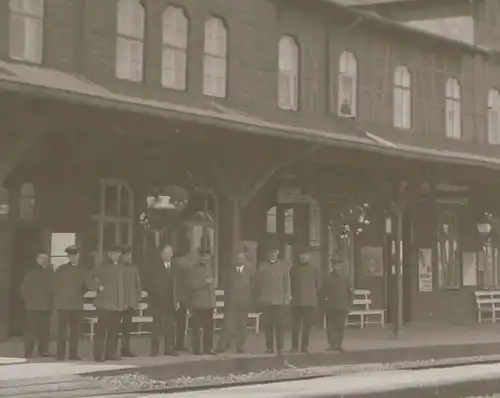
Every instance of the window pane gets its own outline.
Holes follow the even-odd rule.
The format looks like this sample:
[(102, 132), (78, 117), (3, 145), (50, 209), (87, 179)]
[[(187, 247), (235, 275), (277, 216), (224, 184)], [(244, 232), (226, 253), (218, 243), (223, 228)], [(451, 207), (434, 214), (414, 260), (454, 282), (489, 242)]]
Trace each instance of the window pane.
[(33, 18), (28, 18), (26, 27), (27, 45), (27, 59), (32, 62), (41, 63), (42, 59), (43, 33), (43, 25), (42, 20)]
[(132, 244), (131, 227), (129, 222), (121, 222), (119, 225), (119, 244), (127, 246)]
[(341, 74), (339, 80), (339, 111), (340, 115), (353, 116), (355, 111), (355, 82), (352, 76)]
[(131, 41), (130, 44), (131, 64), (130, 69), (131, 73), (130, 80), (134, 81), (139, 82), (143, 80), (143, 43), (138, 41)]
[(26, 17), (14, 14), (11, 14), (10, 18), (9, 29), (9, 54), (10, 58), (21, 60), (26, 60), (26, 48), (27, 38)]
[(128, 39), (118, 38), (117, 37), (116, 60), (116, 74), (117, 78), (122, 79), (129, 79), (130, 75), (131, 54), (130, 53), (130, 45)]
[(117, 200), (118, 196), (117, 192), (118, 188), (116, 185), (112, 185), (106, 184), (105, 186), (104, 184), (105, 194), (105, 209), (104, 214), (108, 216), (116, 216), (119, 214), (117, 213), (118, 209), (117, 208), (118, 204)]
[(276, 207), (272, 207), (267, 213), (267, 217), (266, 230), (267, 233), (276, 233), (277, 231), (277, 209)]
[(118, 244), (117, 243), (116, 228), (116, 223), (114, 222), (104, 222), (103, 225), (103, 247), (105, 251), (107, 246)]
[(132, 216), (131, 211), (131, 199), (130, 194), (128, 190), (123, 184), (120, 188), (120, 216), (123, 217), (130, 217)]
[(294, 210), (293, 208), (289, 208), (284, 211), (284, 230), (285, 234), (293, 234), (294, 232)]

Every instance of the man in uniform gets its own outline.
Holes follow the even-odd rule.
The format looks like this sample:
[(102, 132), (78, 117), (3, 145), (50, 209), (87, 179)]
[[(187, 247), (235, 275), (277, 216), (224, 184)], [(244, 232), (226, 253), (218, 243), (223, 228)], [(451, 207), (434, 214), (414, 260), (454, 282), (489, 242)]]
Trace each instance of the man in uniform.
[(253, 285), (254, 269), (248, 262), (244, 252), (240, 251), (236, 256), (234, 266), (229, 275), (228, 287), (225, 293), (224, 326), (218, 342), (217, 352), (224, 352), (229, 348), (231, 340), (236, 338), (237, 352), (243, 354), (246, 337), (246, 330), (248, 315), (250, 308), (253, 303)]
[(343, 272), (343, 264), (339, 260), (335, 260), (330, 263), (328, 274), (324, 277), (320, 295), (326, 315), (327, 325), (327, 339), (329, 344), (328, 351), (343, 351), (342, 342), (343, 344), (345, 325), (347, 316), (353, 301), (353, 292), (349, 278)]
[(262, 308), (266, 323), (266, 328), (265, 330), (267, 353), (274, 353), (274, 336), (276, 335), (277, 354), (281, 355), (284, 343), (284, 314), (285, 308), (290, 302), (291, 297), (289, 268), (288, 264), (279, 258), (279, 247), (274, 241), (267, 245), (267, 259), (259, 264), (256, 276), (256, 286), (258, 302)]
[[(192, 268), (189, 273), (190, 307), (192, 315), (193, 341), (193, 354), (198, 355), (203, 353), (209, 355), (213, 355), (213, 335), (214, 327), (213, 312), (216, 305), (214, 273), (212, 267), (210, 250), (202, 248), (199, 251), (200, 259)], [(203, 343), (201, 348), (201, 330), (203, 330)]]
[(174, 356), (178, 355), (174, 348), (175, 338), (175, 311), (178, 310), (180, 305), (178, 295), (178, 282), (179, 276), (176, 268), (174, 268), (172, 260), (173, 254), (173, 248), (169, 245), (165, 245), (162, 249), (159, 257), (151, 266), (149, 274), (148, 288), (150, 308), (153, 314), (153, 330), (150, 348), (150, 356), (158, 356), (160, 347), (160, 341), (163, 336), (164, 343), (164, 354)]
[(107, 257), (96, 269), (92, 274), (93, 290), (97, 290), (97, 296), (94, 303), (97, 311), (98, 318), (96, 329), (93, 354), (95, 362), (102, 362), (106, 360), (116, 360), (120, 358), (117, 355), (117, 347), (122, 313), (125, 309), (126, 305), (125, 290), (125, 265), (121, 263), (121, 248), (115, 245), (111, 245), (107, 250)]
[(132, 327), (132, 319), (137, 308), (142, 299), (142, 289), (139, 269), (132, 261), (132, 252), (130, 248), (124, 247), (122, 250), (121, 262), (125, 265), (124, 271), (125, 285), (125, 308), (122, 312), (121, 317), (121, 357), (134, 357), (136, 356), (130, 351), (130, 335)]
[(59, 267), (54, 274), (54, 286), (55, 308), (57, 312), (58, 320), (57, 355), (57, 360), (64, 360), (66, 356), (67, 340), (67, 333), (69, 328), (69, 358), (72, 360), (81, 360), (78, 354), (78, 343), (81, 324), (81, 317), (83, 309), (84, 295), (87, 290), (88, 284), (88, 272), (80, 263), (80, 256), (79, 249), (75, 246), (71, 246), (66, 249), (66, 253), (68, 254), (69, 262)]
[(321, 288), (321, 278), (319, 269), (310, 263), (311, 253), (309, 247), (305, 246), (300, 249), (298, 259), (292, 267), (290, 273), (292, 302), (292, 352), (298, 352), (299, 348), (299, 336), (301, 333), (301, 352), (308, 354), (310, 330), (320, 288)]
[(38, 354), (41, 357), (50, 357), (48, 348), (50, 333), (50, 321), (53, 304), (53, 270), (50, 261), (49, 255), (45, 252), (39, 252), (36, 257), (36, 264), (29, 269), (25, 275), (21, 285), (21, 294), (25, 302), (26, 314), (25, 337), (25, 358), (32, 358), (35, 346), (37, 342)]

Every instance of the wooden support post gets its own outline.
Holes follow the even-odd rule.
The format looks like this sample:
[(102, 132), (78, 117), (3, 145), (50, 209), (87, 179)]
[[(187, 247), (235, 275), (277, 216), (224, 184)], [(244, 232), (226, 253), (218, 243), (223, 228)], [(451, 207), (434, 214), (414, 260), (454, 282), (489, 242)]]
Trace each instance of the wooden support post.
[(395, 234), (396, 240), (395, 244), (396, 246), (396, 259), (395, 263), (396, 269), (396, 292), (397, 302), (395, 315), (395, 319), (393, 323), (395, 337), (399, 338), (403, 329), (403, 314), (404, 302), (403, 279), (403, 226), (404, 208), (400, 206), (394, 206), (394, 212), (396, 228)]

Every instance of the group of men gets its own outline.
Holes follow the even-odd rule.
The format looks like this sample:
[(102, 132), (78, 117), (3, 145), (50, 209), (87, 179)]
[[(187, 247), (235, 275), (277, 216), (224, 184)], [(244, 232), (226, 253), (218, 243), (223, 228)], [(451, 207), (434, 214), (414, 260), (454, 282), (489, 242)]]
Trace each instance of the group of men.
[[(213, 354), (228, 350), (234, 338), (238, 352), (244, 352), (248, 314), (256, 307), (263, 312), (265, 319), (266, 348), (269, 353), (275, 352), (275, 337), (277, 353), (282, 354), (284, 343), (284, 322), (287, 305), (292, 304), (292, 351), (308, 352), (309, 334), (316, 307), (322, 305), (326, 313), (329, 350), (342, 350), (343, 331), (347, 314), (352, 301), (352, 290), (348, 278), (343, 275), (341, 262), (332, 262), (326, 275), (322, 275), (318, 268), (310, 263), (311, 253), (307, 247), (301, 249), (296, 262), (291, 266), (279, 258), (279, 248), (275, 245), (268, 245), (266, 259), (255, 268), (243, 250), (238, 252), (229, 273), (225, 294), (224, 326), (214, 351), (214, 312), (216, 308), (215, 276), (210, 251), (203, 249), (185, 256), (175, 256), (172, 246), (166, 244), (154, 260), (145, 265), (142, 284), (138, 267), (132, 263), (131, 249), (114, 246), (107, 248), (105, 261), (91, 271), (81, 265), (79, 249), (74, 245), (66, 249), (69, 261), (54, 271), (47, 253), (41, 251), (36, 258), (36, 265), (26, 273), (21, 288), (26, 307), (25, 356), (31, 359), (37, 342), (39, 357), (51, 356), (48, 349), (51, 312), (56, 309), (58, 319), (56, 356), (58, 360), (66, 360), (66, 349), (69, 344), (69, 360), (79, 360), (78, 345), (85, 293), (90, 290), (97, 292), (94, 302), (97, 315), (93, 353), (96, 362), (136, 356), (130, 350), (130, 336), (133, 315), (142, 301), (142, 288), (148, 292), (148, 307), (153, 317), (150, 345), (150, 357), (161, 354), (177, 356), (184, 348), (188, 311), (192, 333), (192, 349), (194, 354)], [(121, 349), (118, 355), (118, 342), (121, 341)]]

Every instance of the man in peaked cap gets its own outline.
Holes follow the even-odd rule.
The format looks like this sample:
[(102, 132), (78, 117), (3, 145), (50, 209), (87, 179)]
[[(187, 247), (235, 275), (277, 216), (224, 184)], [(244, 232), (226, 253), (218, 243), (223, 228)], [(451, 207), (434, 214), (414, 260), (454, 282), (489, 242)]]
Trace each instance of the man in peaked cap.
[(58, 315), (57, 360), (64, 360), (66, 356), (67, 340), (67, 334), (69, 328), (69, 356), (70, 360), (80, 360), (78, 353), (78, 343), (81, 324), (81, 317), (83, 308), (84, 296), (89, 287), (88, 272), (80, 263), (80, 254), (77, 246), (72, 245), (66, 248), (69, 261), (57, 269), (54, 275), (54, 307)]
[(267, 353), (274, 353), (274, 336), (276, 336), (277, 355), (281, 355), (284, 343), (284, 316), (285, 306), (289, 304), (291, 299), (290, 284), (289, 267), (287, 263), (279, 258), (279, 243), (273, 240), (267, 243), (267, 259), (260, 263), (255, 278), (256, 291), (258, 304), (262, 307), (266, 322), (266, 331), (265, 329)]
[(314, 310), (317, 305), (317, 299), (321, 285), (321, 277), (319, 269), (310, 263), (311, 255), (311, 250), (309, 246), (304, 246), (299, 249), (299, 253), (292, 267), (290, 272), (292, 304), (292, 351), (296, 353), (299, 349), (299, 335), (301, 335), (301, 352), (308, 353), (309, 338), (311, 326), (314, 314)]

